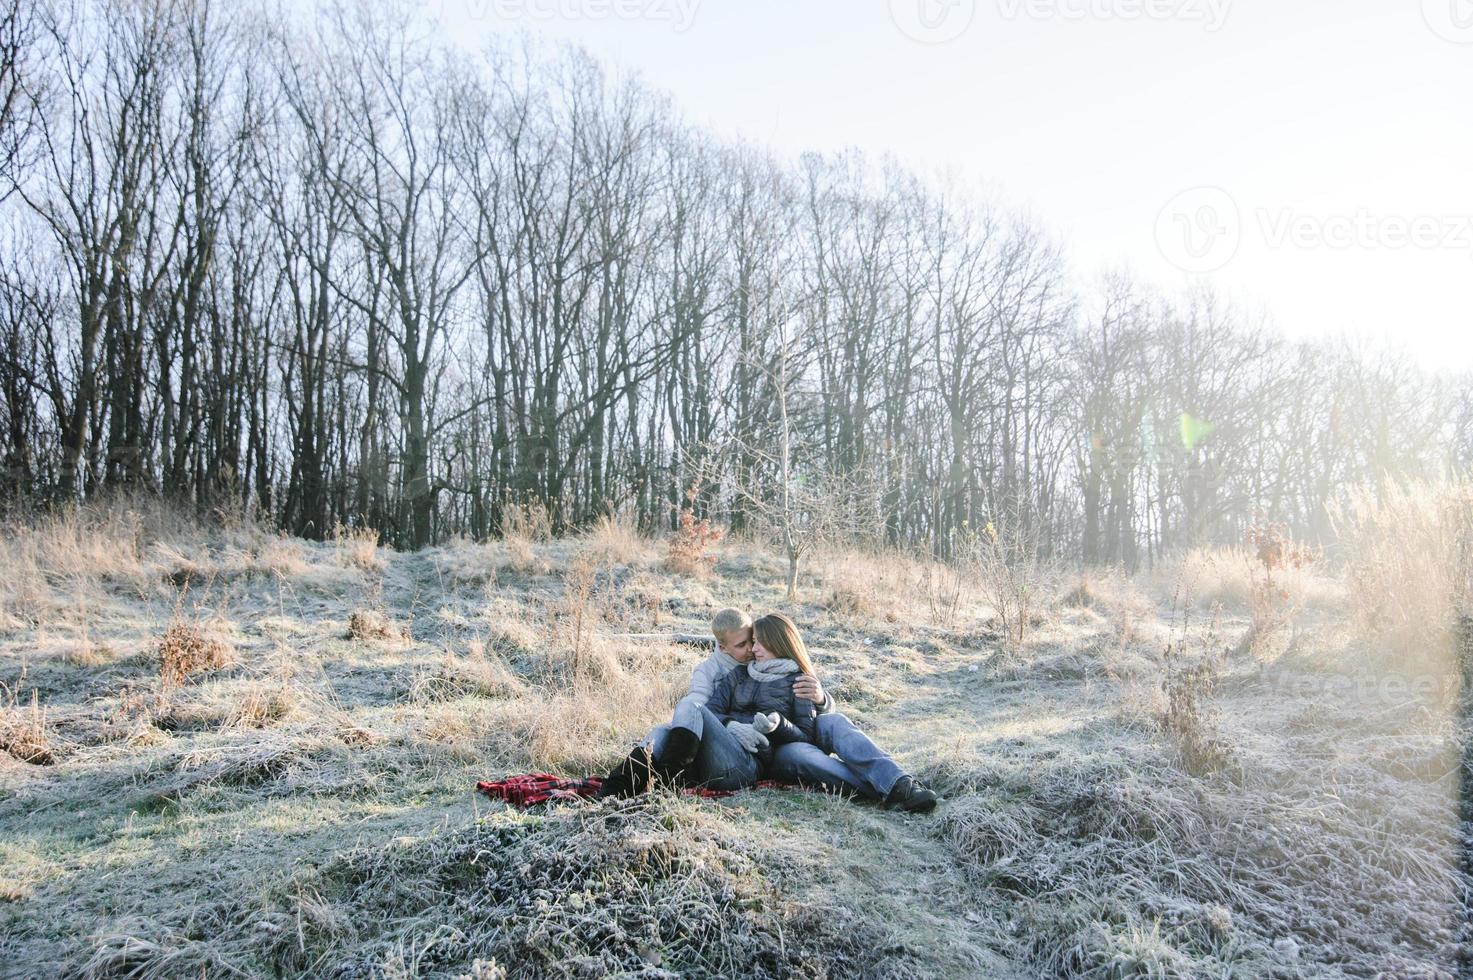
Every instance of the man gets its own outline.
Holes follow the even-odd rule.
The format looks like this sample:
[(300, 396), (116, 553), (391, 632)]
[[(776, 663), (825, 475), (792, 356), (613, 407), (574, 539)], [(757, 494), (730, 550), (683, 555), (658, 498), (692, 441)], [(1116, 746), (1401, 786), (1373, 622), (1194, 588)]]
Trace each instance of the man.
[[(683, 774), (702, 785), (720, 789), (749, 785), (759, 775), (756, 754), (768, 741), (749, 724), (731, 721), (722, 727), (704, 708), (717, 682), (729, 671), (742, 668), (752, 660), (752, 621), (744, 611), (728, 608), (717, 612), (710, 625), (717, 644), (713, 655), (695, 669), (688, 694), (677, 704), (671, 724), (656, 729), (605, 782), (601, 796), (627, 795), (648, 790), (655, 776), (672, 782)], [(768, 774), (770, 778), (864, 796), (910, 812), (927, 812), (935, 808), (937, 795), (913, 779), (839, 711), (817, 678), (806, 674), (794, 682), (794, 694), (817, 705), (817, 743), (791, 743), (777, 747)]]
[(759, 767), (754, 753), (766, 739), (748, 725), (709, 726), (705, 706), (718, 681), (731, 670), (742, 668), (753, 659), (751, 617), (739, 610), (729, 608), (720, 610), (710, 622), (716, 645), (711, 657), (697, 666), (693, 673), (688, 694), (678, 702), (670, 724), (657, 727), (603, 783), (599, 796), (625, 796), (648, 791), (656, 775), (671, 783), (684, 776), (701, 785), (716, 788), (733, 788), (756, 780)]

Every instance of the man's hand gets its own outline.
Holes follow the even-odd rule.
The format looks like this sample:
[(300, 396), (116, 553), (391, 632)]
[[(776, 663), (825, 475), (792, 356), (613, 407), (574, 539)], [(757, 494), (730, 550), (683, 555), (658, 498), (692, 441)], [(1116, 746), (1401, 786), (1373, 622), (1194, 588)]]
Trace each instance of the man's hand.
[(793, 686), (793, 692), (796, 697), (821, 705), (825, 700), (825, 694), (820, 683), (816, 677), (804, 674), (795, 680)]
[(766, 736), (756, 731), (751, 724), (734, 721), (726, 721), (725, 726), (742, 748), (751, 753), (755, 754), (762, 748), (767, 747), (768, 743)]

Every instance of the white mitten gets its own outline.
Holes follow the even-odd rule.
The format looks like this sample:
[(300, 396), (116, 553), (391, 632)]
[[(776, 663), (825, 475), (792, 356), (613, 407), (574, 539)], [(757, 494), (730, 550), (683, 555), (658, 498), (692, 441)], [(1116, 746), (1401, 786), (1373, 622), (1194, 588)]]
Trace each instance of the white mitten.
[(755, 731), (764, 735), (771, 733), (779, 727), (781, 719), (777, 712), (755, 714), (751, 725)]
[(734, 721), (726, 721), (726, 727), (743, 749), (754, 754), (768, 745), (768, 741), (764, 734), (760, 733), (750, 724)]

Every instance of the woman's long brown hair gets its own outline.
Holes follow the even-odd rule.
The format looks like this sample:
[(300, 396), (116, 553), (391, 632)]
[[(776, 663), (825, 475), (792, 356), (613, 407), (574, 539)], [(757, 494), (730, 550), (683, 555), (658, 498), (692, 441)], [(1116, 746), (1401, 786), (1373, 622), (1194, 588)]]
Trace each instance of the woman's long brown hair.
[(754, 638), (777, 658), (795, 661), (803, 673), (813, 676), (814, 672), (806, 647), (793, 621), (784, 614), (774, 613), (758, 618), (753, 624)]

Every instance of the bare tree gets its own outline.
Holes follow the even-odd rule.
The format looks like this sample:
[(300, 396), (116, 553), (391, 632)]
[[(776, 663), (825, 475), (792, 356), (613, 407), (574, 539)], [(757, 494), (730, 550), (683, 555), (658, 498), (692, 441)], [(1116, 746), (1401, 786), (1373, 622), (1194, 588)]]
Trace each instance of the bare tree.
[(421, 546), (449, 533), (496, 534), (507, 503), (544, 506), (562, 528), (626, 506), (646, 528), (669, 527), (698, 473), (700, 518), (771, 529), (787, 554), (790, 591), (815, 541), (853, 535), (962, 560), (987, 524), (1025, 544), (1008, 568), (1058, 560), (1134, 567), (1185, 547), (1236, 542), (1259, 511), (1310, 538), (1327, 533), (1325, 507), (1345, 485), (1435, 475), (1470, 462), (1467, 384), (1423, 371), (1392, 351), (1332, 342), (1292, 345), (1208, 291), (1163, 298), (1118, 275), (1086, 289), (1066, 280), (1055, 242), (1028, 220), (952, 187), (852, 153), (781, 161), (688, 126), (658, 93), (606, 72), (583, 52), (503, 41), (474, 58), (454, 53), (405, 5), (357, 0), (315, 18), (223, 6), (211, 0), (70, 0), (49, 4), (0, 0), (0, 220), (7, 249), (0, 280), (0, 415), (6, 500), (74, 501), (122, 487), (159, 489), (199, 508), (250, 506), (298, 534), (321, 535), (340, 522), (374, 524), (398, 545)]

